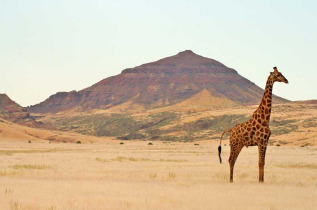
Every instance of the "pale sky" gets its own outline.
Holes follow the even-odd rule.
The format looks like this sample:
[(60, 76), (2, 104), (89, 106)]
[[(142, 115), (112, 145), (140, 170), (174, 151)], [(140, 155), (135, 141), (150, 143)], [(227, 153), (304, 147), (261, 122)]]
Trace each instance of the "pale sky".
[(187, 49), (205, 57), (213, 58), (234, 69), (240, 74), (263, 88), (272, 66), (277, 66), (288, 80), (289, 84), (275, 84), (273, 91), (277, 95), (292, 100), (317, 99), (317, 61), (316, 57), (317, 47), (317, 1), (251, 1), (171, 0), (88, 0), (84, 1), (76, 0), (0, 0), (0, 93), (6, 93), (10, 98), (23, 106), (33, 105), (44, 100), (56, 92), (78, 90), (88, 87), (107, 77), (119, 74), (122, 70), (170, 56)]

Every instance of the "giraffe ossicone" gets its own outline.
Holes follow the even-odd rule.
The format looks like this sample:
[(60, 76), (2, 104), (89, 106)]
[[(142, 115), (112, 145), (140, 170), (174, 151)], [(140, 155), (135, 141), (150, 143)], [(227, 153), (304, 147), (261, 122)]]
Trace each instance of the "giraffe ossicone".
[(266, 149), (271, 133), (269, 126), (270, 117), (272, 104), (272, 91), (274, 82), (281, 82), (288, 83), (288, 80), (278, 71), (276, 67), (273, 67), (274, 71), (269, 73), (270, 74), (267, 80), (266, 85), (263, 96), (261, 102), (259, 106), (255, 111), (252, 116), (249, 120), (243, 123), (236, 125), (232, 128), (223, 132), (220, 139), (220, 144), (218, 148), (218, 152), (220, 163), (222, 162), (221, 157), (221, 142), (222, 138), (225, 133), (230, 133), (230, 155), (229, 159), (230, 169), (230, 182), (233, 182), (233, 173), (234, 165), (239, 154), (243, 147), (254, 146), (258, 146), (259, 156), (259, 182), (264, 182), (264, 170)]

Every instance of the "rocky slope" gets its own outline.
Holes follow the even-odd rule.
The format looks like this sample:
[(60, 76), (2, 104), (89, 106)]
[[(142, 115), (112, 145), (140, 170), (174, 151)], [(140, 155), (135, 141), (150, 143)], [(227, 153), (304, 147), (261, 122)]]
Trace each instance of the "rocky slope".
[[(189, 50), (187, 50), (170, 57), (164, 58), (158, 61), (123, 70), (121, 74), (104, 79), (90, 87), (79, 91), (65, 92), (61, 92), (51, 96), (43, 102), (28, 108), (29, 112), (40, 113), (53, 113), (77, 107), (80, 107), (83, 111), (96, 108), (105, 109), (119, 105), (128, 102), (147, 109), (167, 106), (179, 103), (194, 96), (203, 91), (208, 93), (215, 98), (223, 98), (226, 102), (230, 101), (234, 104), (247, 105), (259, 103), (263, 94), (263, 90), (247, 79), (238, 74), (235, 70), (227, 67), (223, 64), (215, 60), (203, 57), (194, 53)], [(288, 100), (275, 96), (273, 102), (276, 103), (284, 103)], [(263, 78), (263, 87), (267, 78)]]
[(29, 126), (32, 127), (43, 127), (43, 123), (38, 122), (32, 117), (31, 117), (26, 108), (21, 107), (20, 105), (13, 101), (5, 94), (0, 94), (0, 118), (16, 123)]

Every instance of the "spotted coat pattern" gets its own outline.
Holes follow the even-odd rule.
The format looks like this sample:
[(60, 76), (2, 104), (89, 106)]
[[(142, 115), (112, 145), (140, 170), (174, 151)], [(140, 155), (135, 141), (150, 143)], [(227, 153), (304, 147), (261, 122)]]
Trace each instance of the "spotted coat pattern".
[[(288, 83), (287, 79), (274, 67), (274, 72), (271, 72), (269, 77), (268, 77), (264, 93), (261, 102), (259, 106), (248, 121), (240, 124), (235, 125), (234, 127), (224, 132), (221, 137), (222, 138), (225, 133), (230, 133), (230, 155), (229, 159), (230, 169), (230, 182), (233, 182), (233, 170), (235, 162), (240, 152), (244, 146), (258, 146), (259, 158), (259, 182), (264, 182), (264, 175), (265, 155), (267, 146), (271, 133), (269, 126), (270, 117), (272, 104), (272, 90), (274, 82), (283, 82)], [(220, 149), (221, 147), (221, 140), (220, 141)]]

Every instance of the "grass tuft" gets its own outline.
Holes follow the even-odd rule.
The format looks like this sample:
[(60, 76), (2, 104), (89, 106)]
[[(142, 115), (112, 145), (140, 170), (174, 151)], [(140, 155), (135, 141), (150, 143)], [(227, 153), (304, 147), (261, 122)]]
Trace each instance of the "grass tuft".
[(173, 180), (176, 178), (176, 174), (171, 172), (169, 172), (168, 177), (168, 179)]
[(38, 170), (51, 169), (54, 167), (47, 165), (39, 165), (23, 164), (17, 164), (10, 167), (16, 170), (23, 169)]
[(19, 201), (15, 201), (11, 199), (9, 202), (10, 209), (13, 210), (17, 210), (21, 209), (21, 205), (20, 205)]
[(157, 175), (157, 173), (153, 173), (149, 175), (150, 179), (152, 180), (156, 179)]

